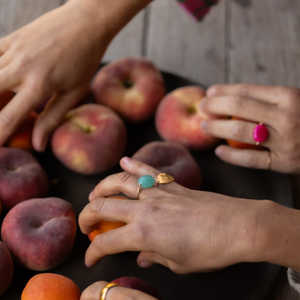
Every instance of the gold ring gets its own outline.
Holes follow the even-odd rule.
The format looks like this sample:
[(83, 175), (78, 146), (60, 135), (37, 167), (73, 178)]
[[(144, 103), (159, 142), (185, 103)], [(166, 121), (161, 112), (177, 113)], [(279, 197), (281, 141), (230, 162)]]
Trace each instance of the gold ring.
[(109, 283), (105, 285), (102, 289), (99, 296), (99, 300), (106, 300), (106, 297), (109, 290), (114, 287), (119, 286), (120, 286), (119, 284), (115, 283)]
[(156, 185), (158, 188), (159, 184), (166, 184), (170, 183), (174, 181), (174, 179), (172, 176), (165, 173), (159, 173), (156, 178), (156, 183), (154, 177), (150, 175), (146, 175), (142, 176), (138, 179), (138, 187), (136, 199), (139, 200), (139, 195), (143, 188), (149, 188), (155, 186), (155, 182), (157, 185)]
[(268, 157), (268, 161), (267, 170), (270, 170), (271, 162), (271, 153), (269, 150)]

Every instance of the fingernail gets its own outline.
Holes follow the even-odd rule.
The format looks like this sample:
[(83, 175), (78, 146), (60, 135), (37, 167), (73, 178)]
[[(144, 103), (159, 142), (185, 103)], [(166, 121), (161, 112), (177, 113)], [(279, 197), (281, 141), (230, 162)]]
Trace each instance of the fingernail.
[(202, 111), (204, 111), (205, 102), (207, 101), (203, 100), (202, 100), (199, 105), (199, 109)]
[(207, 122), (208, 121), (204, 120), (200, 123), (200, 126), (204, 133), (208, 132), (207, 131)]
[(209, 88), (206, 93), (206, 94), (208, 97), (212, 97), (216, 95), (216, 88)]
[(94, 192), (94, 190), (91, 192), (90, 193), (88, 197), (90, 200), (93, 196)]
[(124, 157), (121, 159), (123, 163), (128, 163), (132, 160), (128, 157)]
[(139, 264), (139, 266), (143, 268), (147, 268), (153, 265), (151, 265), (151, 264), (145, 261), (140, 261)]
[(224, 152), (223, 149), (223, 147), (218, 147), (215, 149), (215, 153), (218, 157), (222, 157)]

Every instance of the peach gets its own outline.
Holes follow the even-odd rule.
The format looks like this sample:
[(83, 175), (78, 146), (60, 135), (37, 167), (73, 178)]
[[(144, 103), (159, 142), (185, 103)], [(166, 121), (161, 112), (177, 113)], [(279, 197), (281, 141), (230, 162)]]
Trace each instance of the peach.
[(2, 202), (3, 210), (6, 211), (10, 209), (18, 203), (25, 200), (33, 198), (46, 196), (49, 188), (49, 180), (46, 173), (38, 162), (31, 153), (17, 148), (12, 148), (0, 147), (0, 198)]
[(1, 229), (1, 235), (3, 241), (9, 250), (14, 261), (20, 265), (29, 269), (39, 271), (45, 271), (57, 266), (67, 259), (72, 249), (76, 232), (76, 226), (75, 213), (72, 205), (68, 202), (59, 198), (40, 198), (27, 200), (20, 203), (11, 209), (4, 218)]
[(97, 104), (85, 104), (69, 112), (66, 116), (64, 123), (56, 129), (52, 137), (51, 142), (52, 150), (56, 157), (67, 167), (76, 172), (83, 174), (93, 174), (105, 172), (116, 165), (121, 157), (125, 148), (127, 138), (127, 134), (125, 126), (122, 120), (110, 108)]
[(140, 122), (145, 120), (153, 115), (159, 103), (165, 94), (165, 84), (162, 75), (152, 62), (143, 58), (135, 58), (127, 57), (108, 64), (100, 69), (93, 80), (92, 89), (96, 103), (107, 105), (120, 115), (124, 119), (131, 122)]
[(132, 157), (137, 160), (141, 161), (155, 168), (164, 173), (166, 173), (174, 177), (175, 181), (179, 184), (185, 187), (192, 189), (199, 189), (201, 184), (201, 174), (200, 169), (197, 163), (193, 157), (187, 149), (183, 146), (177, 143), (166, 142), (158, 141), (154, 141), (149, 143), (145, 145), (136, 152)]
[(11, 91), (7, 91), (0, 94), (0, 110), (2, 110), (3, 106), (4, 108), (6, 104), (13, 98), (15, 94)]
[(22, 292), (21, 299), (22, 300), (79, 300), (81, 295), (81, 291), (74, 281), (62, 275), (53, 273), (42, 273), (34, 276), (28, 281), (25, 287)]
[(134, 277), (124, 276), (126, 277), (121, 277), (116, 279), (111, 282), (116, 283), (124, 287), (138, 290), (143, 292), (147, 294), (152, 296), (157, 299), (161, 299), (160, 295), (159, 294), (156, 289), (147, 282), (141, 279)]
[(38, 115), (37, 113), (33, 111), (18, 127), (14, 132), (9, 138), (5, 144), (9, 147), (14, 147), (22, 149), (28, 151), (33, 152), (34, 150), (32, 143), (32, 134), (34, 125)]
[[(92, 243), (93, 239), (94, 240), (97, 235), (111, 230), (116, 229), (120, 227), (125, 226), (126, 224), (125, 222), (117, 221), (112, 221), (102, 220), (98, 222), (95, 227), (95, 230), (88, 234), (88, 237)], [(111, 196), (107, 198), (122, 199), (128, 199), (129, 201), (129, 198), (122, 196)]]
[(12, 281), (14, 269), (12, 258), (9, 251), (5, 245), (5, 244), (0, 241), (0, 279), (1, 277), (0, 284), (0, 296), (6, 291)]
[(209, 115), (203, 112), (199, 109), (199, 105), (205, 96), (205, 90), (197, 86), (186, 86), (184, 87), (178, 88), (167, 94), (160, 103), (155, 114), (155, 122), (156, 128), (159, 134), (164, 140), (181, 144), (192, 150), (206, 150), (215, 146), (221, 141), (217, 137), (210, 136), (203, 132), (200, 126), (201, 121), (205, 119), (220, 118), (220, 117)]

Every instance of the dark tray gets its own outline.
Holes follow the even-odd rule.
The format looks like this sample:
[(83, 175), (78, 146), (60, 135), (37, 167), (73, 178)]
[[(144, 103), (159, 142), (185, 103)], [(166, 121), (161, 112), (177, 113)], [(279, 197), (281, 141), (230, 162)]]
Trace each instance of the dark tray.
[[(96, 267), (89, 269), (84, 265), (84, 254), (90, 243), (86, 235), (81, 234), (79, 227), (72, 253), (64, 263), (48, 272), (59, 273), (70, 278), (83, 290), (95, 281), (103, 280), (110, 281), (122, 276), (134, 276), (145, 280), (154, 286), (164, 300), (179, 300), (192, 299), (215, 300), (219, 299), (230, 300), (263, 300), (268, 295), (281, 271), (281, 267), (266, 263), (244, 263), (232, 266), (216, 272), (185, 275), (176, 275), (163, 266), (157, 265), (147, 269), (141, 269), (136, 265), (137, 252), (128, 252), (105, 257)], [(286, 175), (270, 171), (248, 169), (231, 165), (223, 162), (216, 157), (212, 151), (192, 153), (201, 168), (203, 179), (202, 189), (236, 197), (240, 197), (252, 199), (269, 199), (287, 206), (292, 206), (292, 196), (290, 184)], [(120, 167), (116, 167), (108, 173), (95, 176), (85, 176), (77, 174), (66, 168), (52, 156), (51, 150), (47, 149), (45, 153), (36, 156), (48, 174), (51, 181), (57, 183), (51, 186), (49, 196), (54, 196), (62, 198), (70, 202), (74, 206), (77, 216), (88, 202), (88, 196), (96, 184), (107, 175), (121, 171)], [(127, 124), (129, 138), (127, 147), (124, 155), (130, 156), (146, 143), (156, 140), (161, 140), (154, 127), (154, 120), (152, 119), (138, 126)], [(1, 296), (1, 300), (15, 300), (20, 298), (23, 289), (30, 278), (38, 273), (15, 265), (14, 278), (8, 290)], [(197, 84), (177, 76), (163, 72), (168, 92), (180, 86)]]

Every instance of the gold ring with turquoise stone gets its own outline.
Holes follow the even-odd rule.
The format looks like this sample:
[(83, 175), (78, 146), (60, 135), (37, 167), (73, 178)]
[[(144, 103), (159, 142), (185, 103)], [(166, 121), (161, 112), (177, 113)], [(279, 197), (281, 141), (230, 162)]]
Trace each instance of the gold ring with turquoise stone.
[(174, 181), (174, 179), (172, 176), (165, 173), (160, 173), (157, 177), (155, 182), (155, 180), (154, 177), (150, 175), (146, 175), (142, 176), (138, 179), (138, 187), (137, 194), (136, 198), (139, 199), (139, 195), (143, 187), (144, 188), (149, 188), (154, 186), (156, 181), (157, 185), (158, 187), (160, 183), (161, 184), (166, 184), (170, 183)]

